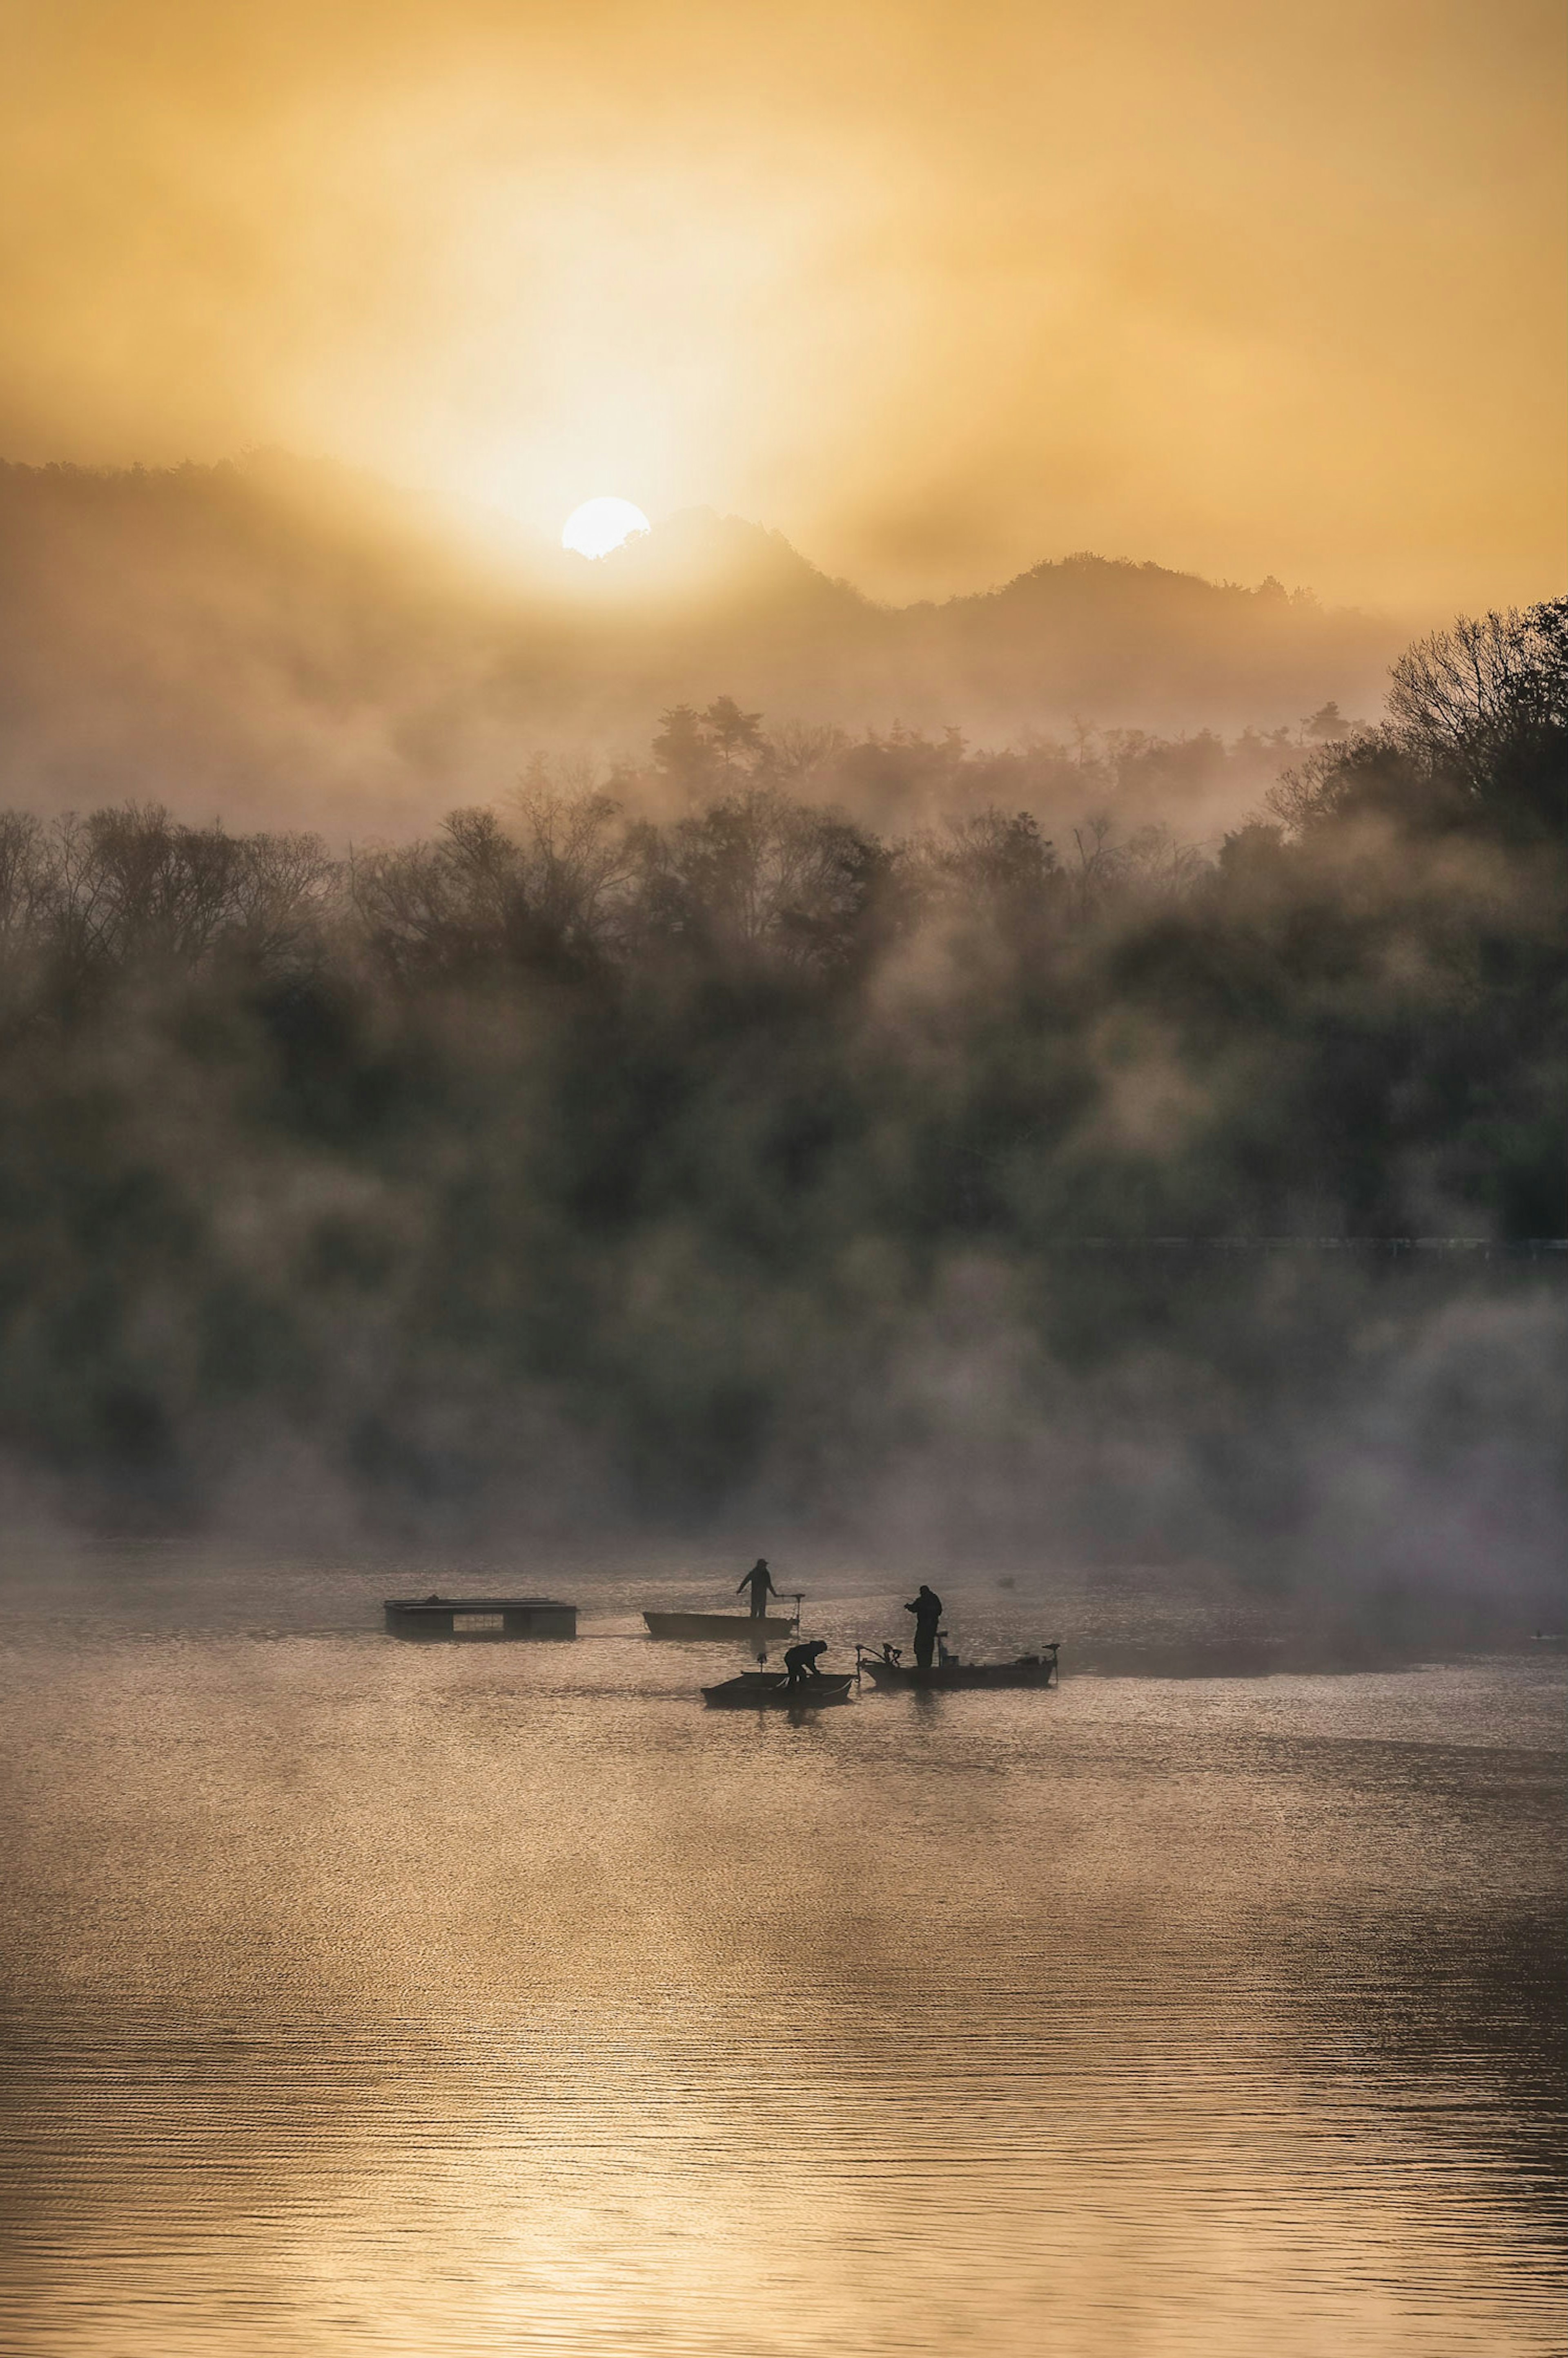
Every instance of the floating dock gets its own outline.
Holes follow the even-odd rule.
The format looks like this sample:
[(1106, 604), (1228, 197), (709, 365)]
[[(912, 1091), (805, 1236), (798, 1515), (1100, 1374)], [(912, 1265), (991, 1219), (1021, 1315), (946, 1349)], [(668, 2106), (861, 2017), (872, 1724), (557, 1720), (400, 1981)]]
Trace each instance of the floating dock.
[(436, 1595), (421, 1599), (384, 1600), (386, 1632), (399, 1638), (419, 1641), (496, 1641), (538, 1639), (574, 1639), (577, 1634), (577, 1606), (543, 1597), (447, 1597)]

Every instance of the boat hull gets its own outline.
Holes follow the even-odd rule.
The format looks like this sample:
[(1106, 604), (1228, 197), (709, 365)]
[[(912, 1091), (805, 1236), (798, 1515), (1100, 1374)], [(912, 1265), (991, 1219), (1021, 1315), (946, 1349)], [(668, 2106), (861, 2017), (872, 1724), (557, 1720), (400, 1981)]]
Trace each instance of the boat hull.
[(643, 1617), (650, 1638), (664, 1641), (764, 1641), (789, 1637), (795, 1627), (793, 1620), (776, 1617), (645, 1611)]
[(949, 1664), (923, 1669), (917, 1666), (893, 1665), (873, 1658), (864, 1660), (863, 1669), (880, 1691), (952, 1692), (1049, 1688), (1054, 1684), (1055, 1661), (1048, 1657), (1038, 1660), (1025, 1660), (1011, 1663)]
[(814, 1676), (801, 1685), (790, 1686), (784, 1673), (749, 1672), (702, 1691), (708, 1707), (750, 1709), (813, 1707), (849, 1702), (852, 1674)]

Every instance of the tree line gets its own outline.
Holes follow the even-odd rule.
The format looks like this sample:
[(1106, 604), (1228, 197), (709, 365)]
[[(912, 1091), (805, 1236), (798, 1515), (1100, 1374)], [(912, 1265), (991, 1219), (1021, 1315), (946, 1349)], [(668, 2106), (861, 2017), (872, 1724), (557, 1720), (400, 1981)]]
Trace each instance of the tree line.
[[(308, 834), (230, 836), (133, 805), (52, 823), (0, 816), (0, 1447), (49, 1480), (146, 1484), (164, 1501), (221, 1490), (260, 1427), (311, 1434), (344, 1483), (429, 1498), (475, 1496), (520, 1463), (609, 1466), (630, 1498), (713, 1503), (787, 1464), (833, 1487), (852, 1432), (862, 1466), (894, 1451), (907, 1371), (984, 1347), (1060, 1374), (1173, 1355), (1211, 1388), (1258, 1382), (1262, 1280), (1132, 1276), (1114, 1257), (1072, 1273), (1071, 1245), (1173, 1236), (1562, 1236), (1568, 1072), (1568, 600), (1437, 633), (1401, 659), (1383, 723), (1307, 747), (1251, 821), (1205, 850), (1155, 824), (1117, 828), (1092, 804), (1048, 838), (1036, 814), (965, 792), (947, 814), (897, 835), (819, 794), (842, 743), (774, 739), (729, 698), (665, 714), (652, 756), (678, 795), (654, 817), (590, 779), (541, 769), (494, 806), (455, 811), (433, 838), (334, 856)], [(1323, 1337), (1298, 1356), (1281, 1401), (1335, 1379)], [(985, 1317), (951, 1307), (978, 1270)]]

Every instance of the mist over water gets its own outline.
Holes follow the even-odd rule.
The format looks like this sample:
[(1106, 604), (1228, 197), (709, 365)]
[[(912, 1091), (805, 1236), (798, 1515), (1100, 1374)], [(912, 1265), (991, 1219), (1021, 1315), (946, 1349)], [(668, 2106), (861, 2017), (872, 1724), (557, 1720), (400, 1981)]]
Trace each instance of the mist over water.
[[(1568, 1404), (1560, 1109), (1565, 1089), (1563, 610), (1463, 623), (1401, 657), (1385, 725), (1317, 741), (1216, 849), (1092, 806), (1054, 833), (1000, 791), (1101, 792), (1105, 755), (984, 757), (925, 740), (776, 730), (728, 697), (665, 708), (639, 776), (605, 783), (542, 764), (521, 789), (450, 813), (434, 836), (335, 857), (315, 835), (192, 827), (157, 805), (0, 820), (4, 1241), (0, 1453), (16, 1517), (47, 1530), (223, 1530), (292, 1541), (497, 1543), (524, 1534), (742, 1531), (755, 1520), (868, 1544), (1212, 1561), (1307, 1600), (1325, 1632), (1516, 1628), (1556, 1609)], [(895, 831), (860, 815), (839, 788), (908, 808)]]

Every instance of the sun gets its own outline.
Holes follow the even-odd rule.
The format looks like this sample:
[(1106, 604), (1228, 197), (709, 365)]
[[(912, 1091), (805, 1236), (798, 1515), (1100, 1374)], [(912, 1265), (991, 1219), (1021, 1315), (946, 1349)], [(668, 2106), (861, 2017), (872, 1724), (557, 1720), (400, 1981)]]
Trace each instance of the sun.
[(651, 530), (649, 518), (633, 503), (621, 497), (598, 496), (579, 506), (567, 520), (561, 534), (562, 546), (589, 558), (601, 557), (625, 543), (632, 536)]

